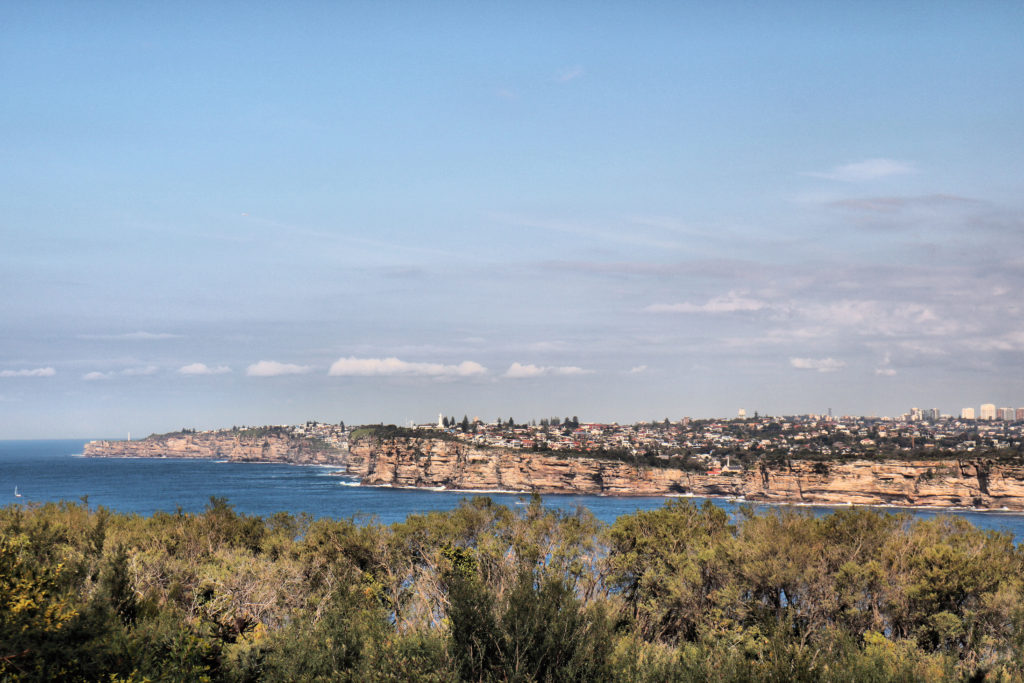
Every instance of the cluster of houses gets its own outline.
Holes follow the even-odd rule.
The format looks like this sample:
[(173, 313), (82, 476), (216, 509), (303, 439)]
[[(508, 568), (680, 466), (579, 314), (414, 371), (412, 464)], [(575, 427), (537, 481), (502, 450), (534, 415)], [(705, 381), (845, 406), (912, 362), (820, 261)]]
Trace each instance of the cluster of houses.
[[(413, 428), (425, 435), (436, 434), (481, 446), (626, 457), (678, 458), (701, 465), (702, 469), (727, 472), (742, 469), (744, 464), (765, 456), (792, 458), (873, 458), (990, 453), (1024, 456), (1024, 421), (998, 422), (947, 417), (927, 420), (911, 413), (897, 418), (817, 415), (740, 417), (732, 419), (692, 419), (630, 424), (581, 422), (576, 419), (533, 421), (521, 424), (497, 420), (488, 424), (478, 419), (417, 425)], [(274, 427), (298, 437), (314, 437), (334, 446), (345, 447), (350, 431), (343, 422), (337, 424), (312, 421), (304, 424)]]
[(615, 423), (510, 424), (499, 420), (492, 423), (473, 421), (469, 430), (454, 421), (451, 426), (423, 425), (422, 429), (443, 431), (477, 445), (552, 451), (601, 452), (669, 458), (676, 456), (701, 459), (711, 468), (734, 469), (727, 459), (731, 456), (742, 460), (749, 456), (776, 455), (794, 458), (807, 457), (878, 457), (936, 453), (970, 453), (975, 451), (1006, 450), (1024, 452), (1024, 421), (998, 423), (950, 418), (924, 421), (907, 417), (889, 418), (850, 416), (801, 415), (777, 417), (762, 416), (731, 419), (690, 419), (622, 425)]

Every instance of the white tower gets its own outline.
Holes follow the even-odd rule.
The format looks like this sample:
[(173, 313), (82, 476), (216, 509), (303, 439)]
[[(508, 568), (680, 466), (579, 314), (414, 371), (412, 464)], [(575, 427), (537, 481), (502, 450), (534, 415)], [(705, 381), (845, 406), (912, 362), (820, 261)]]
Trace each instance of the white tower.
[(444, 428), (443, 421), (443, 417), (444, 417), (442, 413), (439, 413), (438, 421), (437, 426), (440, 430)]

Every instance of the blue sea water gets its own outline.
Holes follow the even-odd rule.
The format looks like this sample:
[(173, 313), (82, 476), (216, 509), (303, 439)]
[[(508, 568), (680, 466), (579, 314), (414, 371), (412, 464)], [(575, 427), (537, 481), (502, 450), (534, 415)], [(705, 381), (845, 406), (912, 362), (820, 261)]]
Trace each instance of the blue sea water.
[[(456, 508), (461, 500), (476, 493), (363, 487), (334, 473), (339, 468), (258, 463), (235, 463), (181, 459), (119, 459), (79, 457), (86, 440), (38, 440), (30, 441), (0, 441), (0, 506), (65, 500), (77, 502), (86, 497), (90, 506), (103, 506), (117, 512), (150, 515), (157, 511), (173, 512), (180, 507), (184, 512), (201, 512), (213, 496), (226, 498), (237, 512), (265, 516), (281, 511), (337, 519), (351, 518), (387, 524), (404, 520), (408, 515)], [(569, 511), (583, 505), (600, 519), (611, 524), (619, 515), (661, 507), (668, 497), (609, 497), (589, 495), (545, 495), (544, 505)], [(998, 512), (950, 511), (981, 528), (1008, 531), (1019, 541), (1024, 539), (1024, 515)], [(529, 500), (525, 495), (502, 493), (484, 493), (496, 502), (512, 507)], [(934, 517), (942, 511), (916, 509), (909, 512), (920, 518)], [(714, 498), (713, 502), (732, 512), (740, 503)], [(817, 514), (830, 511), (827, 507), (812, 507)]]

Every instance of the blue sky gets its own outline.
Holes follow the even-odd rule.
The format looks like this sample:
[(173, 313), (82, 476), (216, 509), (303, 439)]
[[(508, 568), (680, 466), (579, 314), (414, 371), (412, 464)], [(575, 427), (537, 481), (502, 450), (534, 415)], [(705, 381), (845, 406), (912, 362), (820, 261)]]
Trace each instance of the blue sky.
[(6, 3), (0, 45), (0, 438), (84, 437), (317, 419), (352, 423), (435, 419), (438, 413), (526, 419), (555, 415), (623, 421), (751, 413), (825, 412), (891, 415), (922, 405), (952, 413), (983, 402), (1024, 406), (1024, 125), (1024, 7), (1018, 3), (528, 3), (42, 3)]

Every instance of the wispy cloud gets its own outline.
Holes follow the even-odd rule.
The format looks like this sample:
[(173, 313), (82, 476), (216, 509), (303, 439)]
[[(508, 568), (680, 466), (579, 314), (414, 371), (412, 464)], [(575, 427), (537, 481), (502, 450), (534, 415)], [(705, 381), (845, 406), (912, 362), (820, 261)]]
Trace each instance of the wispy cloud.
[(213, 375), (231, 373), (230, 367), (222, 365), (212, 367), (200, 362), (182, 366), (178, 371), (179, 374), (188, 375)]
[(854, 300), (832, 301), (824, 304), (793, 305), (792, 310), (818, 323), (836, 328), (851, 328), (858, 334), (864, 336), (892, 336), (909, 334), (924, 335), (947, 335), (961, 331), (963, 325), (955, 320), (942, 318), (933, 305), (914, 302), (892, 303), (875, 300)]
[(822, 373), (833, 372), (838, 370), (846, 366), (845, 362), (830, 357), (821, 359), (807, 358), (790, 358), (790, 365), (796, 369), (814, 370)]
[(418, 376), (441, 377), (470, 377), (486, 374), (487, 369), (479, 363), (472, 361), (464, 361), (456, 365), (447, 365), (438, 363), (408, 362), (395, 357), (383, 358), (368, 358), (346, 357), (335, 361), (330, 367), (328, 375), (333, 376)]
[(132, 367), (117, 371), (102, 372), (96, 371), (90, 372), (83, 375), (82, 379), (89, 381), (110, 379), (116, 377), (126, 377), (149, 376), (155, 374), (158, 370), (157, 366), (151, 365), (146, 366)]
[(1024, 330), (1018, 330), (991, 337), (968, 339), (964, 341), (964, 346), (969, 349), (975, 351), (987, 352), (996, 351), (1024, 351)]
[(851, 198), (829, 201), (826, 206), (857, 211), (862, 211), (882, 213), (894, 213), (913, 208), (934, 209), (955, 206), (977, 206), (985, 203), (975, 199), (947, 194), (934, 194), (918, 196), (884, 196)]
[(112, 340), (141, 341), (160, 340), (178, 338), (182, 338), (184, 335), (161, 332), (156, 333), (144, 331), (137, 331), (135, 332), (120, 334), (88, 334), (78, 335), (78, 338), (89, 340)]
[(246, 368), (246, 375), (253, 377), (268, 377), (297, 374), (305, 374), (312, 370), (311, 366), (283, 363), (267, 360), (262, 360), (258, 362), (250, 365)]
[(587, 239), (626, 244), (641, 247), (679, 250), (685, 247), (682, 242), (649, 237), (635, 230), (623, 230), (618, 227), (595, 227), (568, 221), (503, 214), (493, 214), (493, 219), (514, 226), (531, 228), (546, 231), (580, 236)]
[(876, 158), (837, 166), (827, 172), (808, 172), (803, 175), (843, 182), (864, 182), (893, 176), (913, 173), (917, 170), (914, 164), (901, 161), (883, 158)]
[(648, 367), (647, 365), (639, 365), (635, 366), (628, 371), (629, 374), (641, 374), (647, 371)]
[(514, 362), (502, 376), (511, 379), (523, 379), (554, 375), (559, 376), (572, 376), (592, 374), (593, 370), (589, 370), (576, 366), (539, 366), (532, 364), (522, 364), (518, 362)]
[(545, 340), (528, 344), (526, 348), (531, 351), (542, 352), (563, 351), (568, 349), (570, 345), (563, 341), (559, 340)]
[(768, 307), (765, 302), (751, 298), (739, 292), (731, 292), (726, 295), (715, 297), (702, 304), (697, 304), (686, 302), (671, 304), (653, 304), (646, 307), (644, 311), (655, 313), (724, 313), (757, 311)]
[(11, 370), (6, 370), (0, 371), (0, 378), (33, 377), (51, 377), (57, 374), (53, 367), (44, 367), (42, 368)]
[(560, 83), (566, 83), (583, 77), (586, 73), (584, 68), (579, 65), (574, 65), (560, 70), (555, 75), (554, 80)]

